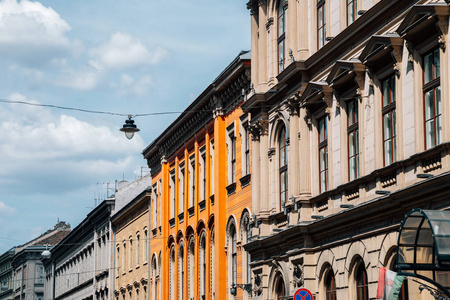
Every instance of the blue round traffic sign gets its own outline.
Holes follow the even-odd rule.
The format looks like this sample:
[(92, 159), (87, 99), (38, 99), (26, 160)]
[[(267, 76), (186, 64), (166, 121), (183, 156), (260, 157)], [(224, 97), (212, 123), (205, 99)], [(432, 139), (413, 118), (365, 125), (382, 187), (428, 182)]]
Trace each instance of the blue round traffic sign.
[(293, 300), (313, 300), (313, 298), (312, 293), (308, 290), (304, 288), (301, 288), (297, 290), (294, 295)]

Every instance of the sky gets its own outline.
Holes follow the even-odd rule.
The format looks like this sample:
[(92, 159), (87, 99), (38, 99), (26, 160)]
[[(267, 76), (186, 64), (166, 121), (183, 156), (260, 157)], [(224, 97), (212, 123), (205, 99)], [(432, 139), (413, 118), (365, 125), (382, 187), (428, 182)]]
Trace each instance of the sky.
[[(141, 153), (179, 114), (168, 114), (134, 117), (135, 123), (141, 131), (130, 141), (119, 131), (128, 115), (168, 112), (181, 112), (199, 95), (242, 50), (250, 50), (250, 15), (244, 1), (196, 0), (192, 1), (170, 0), (84, 0), (72, 1), (50, 0), (35, 1), (21, 0), (0, 0), (0, 118), (0, 253), (31, 240), (54, 226), (59, 220), (68, 222), (74, 229), (101, 200), (114, 193), (115, 182), (123, 179), (133, 181), (149, 171)], [(62, 107), (102, 112), (88, 113), (77, 110), (55, 108), (50, 105)]]

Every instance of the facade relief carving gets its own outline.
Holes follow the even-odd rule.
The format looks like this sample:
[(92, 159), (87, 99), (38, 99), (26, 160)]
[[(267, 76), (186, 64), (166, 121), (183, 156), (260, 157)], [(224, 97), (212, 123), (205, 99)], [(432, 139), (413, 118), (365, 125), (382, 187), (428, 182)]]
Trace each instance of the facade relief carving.
[(439, 18), (438, 23), (438, 27), (441, 33), (441, 35), (439, 35), (438, 41), (441, 49), (445, 52), (446, 48), (446, 39), (448, 32), (448, 16), (444, 15), (439, 15), (438, 18)]
[(397, 77), (398, 79), (400, 76), (401, 69), (402, 53), (402, 46), (396, 46), (398, 45), (394, 46), (393, 45), (393, 49), (391, 53), (393, 57), (395, 62), (394, 65), (394, 70)]
[(355, 77), (355, 81), (357, 85), (356, 93), (359, 99), (362, 100), (364, 93), (364, 82), (365, 72), (363, 71), (355, 71), (356, 76)]
[(293, 262), (293, 281), (294, 287), (302, 287), (304, 284), (304, 268), (303, 259), (301, 259), (301, 260), (297, 262)]

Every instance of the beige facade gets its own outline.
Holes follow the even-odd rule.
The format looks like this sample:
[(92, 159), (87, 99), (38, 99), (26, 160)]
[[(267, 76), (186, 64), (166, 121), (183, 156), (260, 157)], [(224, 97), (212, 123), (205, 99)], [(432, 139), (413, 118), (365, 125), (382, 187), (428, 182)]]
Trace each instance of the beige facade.
[[(308, 288), (317, 299), (375, 299), (379, 267), (394, 269), (398, 231), (404, 215), (413, 208), (446, 210), (450, 208), (450, 155), (449, 106), (448, 27), (449, 5), (443, 1), (366, 1), (358, 0), (258, 1), (250, 0), (247, 5), (251, 14), (252, 38), (252, 82), (255, 92), (243, 105), (243, 110), (251, 114), (252, 146), (252, 183), (253, 237), (244, 247), (251, 255), (253, 299), (282, 299), (293, 296), (298, 287)], [(408, 280), (402, 299), (431, 299), (427, 292), (419, 293), (418, 284)], [(437, 279), (445, 286), (450, 286), (448, 276), (444, 275)]]

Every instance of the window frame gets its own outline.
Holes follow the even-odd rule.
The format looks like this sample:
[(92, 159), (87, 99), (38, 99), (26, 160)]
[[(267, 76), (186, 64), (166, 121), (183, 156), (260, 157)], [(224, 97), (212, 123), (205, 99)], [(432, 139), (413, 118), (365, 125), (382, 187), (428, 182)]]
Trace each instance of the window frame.
[[(283, 125), (279, 132), (278, 137), (278, 147), (279, 153), (278, 157), (279, 165), (279, 205), (281, 211), (284, 208), (288, 199), (288, 156), (287, 131), (285, 126)], [(284, 185), (284, 189), (282, 189), (283, 183)]]
[[(319, 192), (322, 193), (328, 191), (329, 187), (329, 182), (328, 161), (329, 163), (328, 154), (328, 115), (324, 115), (317, 118), (318, 130), (318, 143), (319, 165)], [(322, 149), (324, 152), (324, 167), (322, 170), (321, 161), (321, 155)], [(322, 135), (321, 131), (321, 124), (322, 119), (324, 122), (324, 131)], [(324, 178), (322, 180), (322, 174), (324, 174)], [(320, 139), (323, 135), (323, 140)]]
[(325, 295), (326, 300), (336, 300), (336, 283), (334, 274), (332, 269), (329, 269), (327, 273), (325, 279), (325, 291), (326, 297)]
[[(317, 23), (317, 45), (318, 49), (322, 48), (326, 43), (326, 1), (324, 0), (318, 0), (317, 3), (317, 9), (316, 13)], [(320, 15), (323, 18), (319, 18)], [(322, 34), (322, 38), (320, 38), (321, 36)]]
[[(430, 149), (442, 143), (442, 104), (440, 74), (441, 76), (440, 67), (441, 67), (440, 60), (440, 47), (435, 47), (422, 55), (422, 70), (423, 94), (424, 138), (424, 142), (425, 150)], [(425, 82), (426, 78), (426, 57), (431, 54), (432, 56), (432, 62), (431, 66), (432, 76), (431, 80)], [(432, 116), (427, 119), (427, 93), (432, 92), (433, 109)], [(431, 121), (433, 124), (433, 130), (432, 128), (433, 139), (432, 144), (428, 144), (428, 133), (427, 126)], [(436, 76), (436, 58), (438, 59), (439, 71), (439, 76)], [(438, 100), (439, 104), (436, 103), (437, 99), (436, 95), (439, 95)], [(439, 122), (441, 129), (438, 128), (437, 122)], [(437, 108), (441, 108), (439, 112), (436, 111)]]
[[(357, 0), (345, 0), (346, 2), (346, 13), (347, 19), (346, 17), (347, 22), (347, 26), (348, 26), (354, 22), (357, 18), (357, 11), (358, 13), (357, 4)], [(353, 5), (352, 7), (353, 19), (350, 18), (351, 15), (349, 14), (350, 10), (350, 5)]]
[[(381, 102), (382, 104), (382, 128), (383, 150), (383, 165), (386, 166), (391, 164), (397, 161), (397, 141), (396, 108), (396, 78), (395, 74), (391, 74), (381, 80), (382, 96)], [(386, 127), (386, 116), (389, 116), (390, 127)], [(386, 85), (389, 96), (386, 102)], [(390, 137), (386, 138), (386, 134), (388, 131)], [(389, 146), (389, 152), (386, 151), (387, 147), (387, 143)]]
[(279, 0), (277, 6), (277, 56), (278, 74), (284, 70), (286, 57), (285, 58), (286, 48), (285, 42), (286, 32), (286, 17), (285, 0)]
[(367, 271), (364, 266), (363, 262), (361, 261), (357, 266), (355, 270), (355, 279), (356, 295), (356, 299), (359, 300), (369, 300), (368, 291), (368, 282)]
[[(360, 147), (359, 142), (359, 101), (356, 97), (347, 101), (347, 148), (348, 176), (348, 180), (351, 181), (356, 179), (360, 177), (360, 156), (359, 151)], [(353, 111), (350, 110), (350, 105), (354, 104), (353, 105)], [(354, 173), (351, 168), (353, 162), (354, 168)]]

